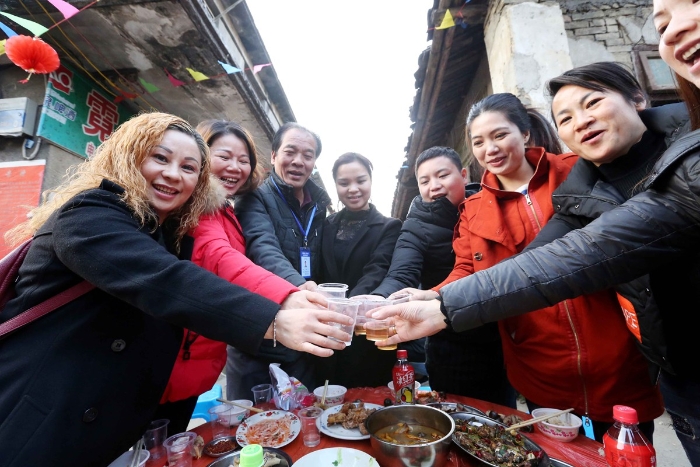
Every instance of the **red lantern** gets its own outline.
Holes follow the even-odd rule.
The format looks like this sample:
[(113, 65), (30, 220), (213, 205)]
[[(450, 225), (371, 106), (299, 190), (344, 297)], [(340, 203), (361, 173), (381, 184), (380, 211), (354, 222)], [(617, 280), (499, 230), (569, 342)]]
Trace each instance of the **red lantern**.
[(13, 63), (29, 73), (29, 77), (21, 82), (26, 83), (33, 73), (38, 73), (45, 74), (56, 70), (60, 66), (60, 61), (57, 53), (51, 46), (37, 37), (31, 37), (23, 35), (18, 35), (10, 37), (6, 40), (5, 51), (8, 57)]

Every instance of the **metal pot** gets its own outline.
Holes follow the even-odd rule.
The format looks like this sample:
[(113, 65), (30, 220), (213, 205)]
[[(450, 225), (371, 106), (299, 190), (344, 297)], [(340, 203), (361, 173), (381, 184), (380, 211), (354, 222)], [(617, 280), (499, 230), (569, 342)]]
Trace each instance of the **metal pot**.
[[(380, 409), (369, 415), (364, 423), (370, 435), (370, 441), (375, 456), (382, 467), (441, 467), (447, 464), (447, 458), (455, 425), (454, 420), (447, 414), (441, 410), (423, 405), (398, 405)], [(378, 438), (375, 433), (383, 428), (399, 423), (403, 422), (412, 425), (420, 425), (435, 429), (445, 435), (440, 439), (429, 443), (417, 445), (398, 445)]]

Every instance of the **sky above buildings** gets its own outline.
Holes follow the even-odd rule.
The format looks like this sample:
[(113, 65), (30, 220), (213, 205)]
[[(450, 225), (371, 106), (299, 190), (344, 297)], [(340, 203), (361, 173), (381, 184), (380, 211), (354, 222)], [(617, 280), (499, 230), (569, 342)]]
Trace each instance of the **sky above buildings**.
[(411, 131), (409, 113), (416, 92), (414, 74), (418, 68), (418, 57), (429, 45), (427, 38), (427, 14), (433, 0), (410, 0), (406, 2), (387, 2), (372, 0), (360, 0), (348, 2), (332, 2), (317, 0), (247, 0), (248, 6), (298, 122), (319, 134), (324, 147), (316, 165), (335, 206), (339, 208), (331, 171), (333, 163), (344, 152), (357, 152), (369, 158), (374, 166), (372, 201), (383, 214), (390, 215), (397, 173), (405, 157), (405, 148)]

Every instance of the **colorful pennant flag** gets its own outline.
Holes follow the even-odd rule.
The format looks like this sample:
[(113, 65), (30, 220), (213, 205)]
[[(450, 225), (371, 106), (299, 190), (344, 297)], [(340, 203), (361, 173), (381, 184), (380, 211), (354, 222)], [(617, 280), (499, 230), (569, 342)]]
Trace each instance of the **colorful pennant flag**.
[(187, 84), (177, 79), (173, 76), (172, 76), (168, 70), (164, 68), (165, 71), (171, 84), (176, 87), (181, 86)]
[(194, 80), (198, 82), (210, 79), (210, 78), (202, 73), (197, 71), (190, 68), (186, 68), (187, 72), (188, 71)]
[(62, 13), (65, 19), (68, 19), (78, 13), (79, 11), (78, 9), (63, 0), (47, 0)]
[(264, 68), (271, 65), (272, 64), (268, 63), (266, 64), (254, 65), (253, 69), (253, 73), (254, 75), (256, 74)]
[(0, 23), (0, 29), (9, 37), (7, 38), (12, 37), (17, 35), (18, 34), (1, 22)]
[(449, 8), (446, 12), (441, 24), (436, 29), (445, 29), (456, 26), (455, 25), (454, 20), (451, 14)]
[(40, 36), (49, 29), (41, 25), (32, 21), (27, 20), (5, 12), (0, 12), (0, 14), (9, 18), (21, 26), (33, 33), (36, 38)]
[(146, 81), (142, 78), (138, 78), (140, 82), (144, 88), (148, 93), (152, 93), (160, 91), (158, 87), (153, 84)]
[(217, 62), (223, 67), (227, 74), (231, 74), (239, 72), (243, 71), (242, 70), (221, 61)]
[(0, 40), (0, 55), (3, 55), (5, 52), (5, 44), (6, 40)]

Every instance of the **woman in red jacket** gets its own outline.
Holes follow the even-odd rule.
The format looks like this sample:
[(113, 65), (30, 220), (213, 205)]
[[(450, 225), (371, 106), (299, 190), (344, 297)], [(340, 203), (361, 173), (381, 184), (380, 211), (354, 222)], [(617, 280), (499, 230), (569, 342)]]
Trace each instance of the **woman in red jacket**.
[[(203, 216), (198, 225), (191, 233), (195, 241), (191, 260), (196, 264), (231, 282), (281, 304), (292, 293), (299, 295), (299, 300), (313, 299), (290, 283), (250, 261), (245, 254), (245, 242), (240, 225), (234, 214), (231, 200), (234, 195), (242, 195), (256, 188), (262, 179), (262, 170), (257, 164), (257, 152), (252, 136), (237, 123), (223, 120), (207, 120), (196, 128), (210, 148), (211, 168), (212, 175), (220, 181), (225, 191), (225, 197), (213, 200), (214, 212)], [(169, 433), (185, 432), (199, 395), (210, 389), (217, 379), (225, 365), (227, 357), (225, 343), (211, 340), (187, 330), (167, 387), (161, 399), (161, 406), (157, 417), (170, 419)]]
[[(653, 420), (662, 414), (663, 407), (659, 391), (650, 381), (646, 363), (627, 328), (614, 292), (608, 290), (564, 301), (539, 311), (498, 321), (508, 378), (517, 391), (525, 397), (531, 409), (538, 406), (566, 409), (570, 407), (588, 423), (598, 442), (612, 422), (612, 406), (619, 403), (636, 408), (646, 434), (653, 434)], [(552, 193), (567, 176), (578, 157), (572, 153), (557, 155), (546, 152), (543, 147), (528, 147), (533, 111), (529, 112), (514, 95), (505, 93), (488, 96), (473, 106), (467, 118), (467, 130), (475, 159), (485, 169), (481, 191), (463, 202), (453, 244), (456, 255), (455, 269), (434, 291), (453, 281), (489, 267), (523, 250), (553, 215)]]

